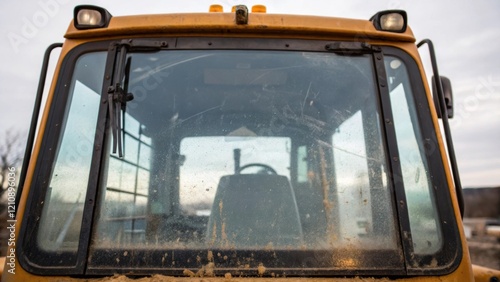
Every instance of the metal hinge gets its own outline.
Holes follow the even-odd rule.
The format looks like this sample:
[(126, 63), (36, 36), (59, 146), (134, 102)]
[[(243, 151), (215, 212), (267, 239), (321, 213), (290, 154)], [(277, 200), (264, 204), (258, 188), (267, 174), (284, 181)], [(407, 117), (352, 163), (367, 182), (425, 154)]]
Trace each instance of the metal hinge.
[(340, 55), (350, 55), (348, 56), (367, 54), (365, 53), (381, 52), (381, 48), (378, 46), (374, 46), (365, 42), (333, 42), (325, 45), (325, 49)]

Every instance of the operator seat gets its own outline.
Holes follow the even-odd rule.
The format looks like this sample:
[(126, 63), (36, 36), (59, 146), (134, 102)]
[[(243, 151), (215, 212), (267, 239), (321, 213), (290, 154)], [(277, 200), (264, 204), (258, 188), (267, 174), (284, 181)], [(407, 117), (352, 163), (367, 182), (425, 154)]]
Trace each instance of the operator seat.
[(221, 177), (215, 197), (208, 225), (206, 237), (207, 243), (213, 247), (246, 248), (268, 246), (279, 247), (300, 245), (303, 239), (302, 230), (297, 206), (293, 190), (286, 176), (262, 174), (236, 174)]

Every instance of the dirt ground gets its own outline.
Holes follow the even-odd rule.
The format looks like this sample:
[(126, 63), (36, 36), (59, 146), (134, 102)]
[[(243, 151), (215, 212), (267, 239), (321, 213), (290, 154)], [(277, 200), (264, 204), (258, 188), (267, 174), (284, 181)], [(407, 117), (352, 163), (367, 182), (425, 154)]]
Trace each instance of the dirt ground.
[(469, 247), (472, 263), (478, 265), (500, 270), (500, 239), (492, 236), (475, 236), (468, 240)]

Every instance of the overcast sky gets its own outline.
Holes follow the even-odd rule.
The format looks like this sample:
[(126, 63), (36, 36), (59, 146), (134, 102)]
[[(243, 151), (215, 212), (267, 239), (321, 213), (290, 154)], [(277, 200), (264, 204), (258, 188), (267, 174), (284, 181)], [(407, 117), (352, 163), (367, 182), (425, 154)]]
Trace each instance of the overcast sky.
[(206, 12), (210, 4), (222, 4), (227, 11), (234, 4), (266, 4), (269, 13), (303, 14), (368, 19), (377, 11), (391, 9), (403, 9), (408, 12), (409, 24), (418, 40), (430, 37), (435, 45), (441, 74), (449, 77), (452, 81), (455, 98), (455, 116), (451, 124), (463, 187), (500, 186), (500, 22), (500, 1), (495, 0), (467, 1), (398, 1), (337, 1), (329, 0), (312, 2), (303, 0), (287, 1), (255, 1), (233, 0), (211, 1), (202, 0), (164, 1), (127, 1), (74, 1), (64, 0), (0, 1), (0, 138), (8, 128), (15, 127), (28, 131), (44, 51), (51, 43), (63, 41), (63, 35), (73, 15), (74, 6), (80, 4), (92, 4), (104, 7), (114, 16), (134, 14), (182, 12)]

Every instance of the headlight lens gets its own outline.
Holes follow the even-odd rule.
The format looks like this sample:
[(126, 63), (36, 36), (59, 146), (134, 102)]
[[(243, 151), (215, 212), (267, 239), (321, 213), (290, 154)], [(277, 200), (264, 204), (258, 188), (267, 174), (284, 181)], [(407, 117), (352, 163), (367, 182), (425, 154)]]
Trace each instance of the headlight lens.
[(83, 25), (98, 25), (100, 24), (102, 20), (102, 16), (99, 12), (95, 10), (83, 9), (78, 12), (77, 16), (77, 20), (78, 24)]
[(374, 27), (378, 30), (383, 31), (402, 33), (406, 31), (407, 25), (407, 13), (402, 10), (389, 10), (383, 11), (377, 13), (369, 20), (373, 22)]
[(74, 14), (74, 25), (77, 29), (81, 30), (88, 29), (102, 28), (107, 27), (112, 17), (110, 13), (105, 9), (97, 6), (87, 5), (81, 5), (75, 7)]
[(402, 15), (397, 13), (389, 13), (391, 14), (386, 14), (381, 16), (380, 19), (380, 24), (382, 29), (388, 31), (398, 31), (402, 30), (405, 24), (405, 23), (404, 19)]

